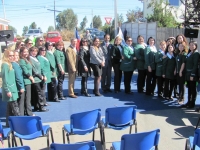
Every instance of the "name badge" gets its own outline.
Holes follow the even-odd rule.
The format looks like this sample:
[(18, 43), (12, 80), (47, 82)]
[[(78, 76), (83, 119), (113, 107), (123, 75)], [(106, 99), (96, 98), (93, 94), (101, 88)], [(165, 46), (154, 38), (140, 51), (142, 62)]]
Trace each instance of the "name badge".
[(179, 58), (178, 61), (180, 61)]

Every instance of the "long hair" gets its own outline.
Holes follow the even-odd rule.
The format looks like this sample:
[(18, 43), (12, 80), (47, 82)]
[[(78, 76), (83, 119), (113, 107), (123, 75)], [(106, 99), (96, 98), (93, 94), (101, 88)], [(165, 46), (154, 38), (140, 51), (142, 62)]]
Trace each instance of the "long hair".
[(17, 43), (16, 41), (15, 50), (19, 49), (18, 48), (20, 44), (21, 46), (22, 41), (18, 41)]
[(99, 47), (95, 46), (94, 43), (97, 39), (99, 40), (98, 36), (97, 38), (96, 36), (93, 40), (93, 44), (92, 44), (95, 50), (98, 50)]
[(13, 55), (14, 53), (12, 50), (8, 49), (4, 51), (4, 55), (2, 60), (4, 64), (5, 63), (8, 64), (10, 70), (14, 69), (12, 67), (12, 65), (9, 59), (9, 56), (12, 51)]
[[(83, 47), (83, 41), (85, 41), (90, 42), (86, 39), (88, 38), (82, 38), (80, 42), (80, 47), (79, 45), (80, 49)], [(90, 46), (88, 42), (87, 46), (89, 50), (90, 48)]]
[[(191, 43), (195, 45), (196, 47), (194, 50), (194, 51), (197, 50), (198, 46), (196, 41), (190, 41), (189, 44), (190, 46)], [(190, 53), (192, 51), (189, 49), (188, 53)]]
[(20, 49), (20, 51), (19, 55), (20, 59), (24, 59), (26, 63), (30, 63), (30, 58), (29, 53), (27, 58), (25, 58), (23, 57), (23, 53), (25, 49), (29, 50), (24, 46), (23, 45)]
[(183, 47), (183, 50), (181, 54), (188, 53), (188, 48), (185, 42), (181, 43), (179, 43), (178, 46), (178, 53), (180, 53), (179, 46), (180, 45), (184, 46)]
[[(166, 55), (169, 51), (168, 50), (171, 45), (172, 47), (174, 48), (172, 49), (175, 50), (175, 46), (172, 44), (168, 44), (170, 45), (167, 45), (165, 52)], [(173, 55), (174, 53), (174, 52), (173, 50)]]
[(122, 38), (120, 36), (116, 36), (114, 40), (114, 44), (115, 44), (117, 39), (120, 39), (122, 42)]
[(180, 35), (183, 39), (183, 43), (184, 41), (187, 46), (188, 44), (186, 37), (182, 34), (180, 34), (176, 36), (176, 43), (175, 43), (177, 46), (178, 42), (178, 38)]

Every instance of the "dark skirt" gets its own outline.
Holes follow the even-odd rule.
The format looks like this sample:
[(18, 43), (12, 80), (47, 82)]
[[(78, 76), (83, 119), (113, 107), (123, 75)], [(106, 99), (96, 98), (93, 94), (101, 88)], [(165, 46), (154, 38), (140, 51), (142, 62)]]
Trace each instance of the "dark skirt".
[(102, 66), (101, 65), (93, 64), (91, 63), (90, 65), (93, 71), (93, 75), (96, 77), (98, 77), (102, 75)]

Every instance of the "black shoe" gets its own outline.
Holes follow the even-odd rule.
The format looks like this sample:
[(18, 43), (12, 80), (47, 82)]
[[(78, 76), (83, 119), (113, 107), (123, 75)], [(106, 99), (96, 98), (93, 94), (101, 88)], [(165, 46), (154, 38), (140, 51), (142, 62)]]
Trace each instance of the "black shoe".
[(47, 103), (45, 103), (44, 106), (49, 106), (49, 104)]
[(112, 90), (108, 89), (105, 91), (112, 93)]
[(188, 104), (184, 104), (179, 107), (181, 108), (186, 108), (190, 105)]
[(103, 96), (99, 93), (95, 93), (95, 96)]
[(60, 100), (56, 99), (57, 100), (53, 100), (53, 102), (60, 102)]
[(86, 92), (83, 94), (87, 97), (91, 97), (91, 95)]
[(50, 110), (43, 108), (42, 108), (37, 111), (42, 112), (46, 112)]
[(126, 94), (133, 95), (135, 93), (131, 92), (125, 92)]
[(103, 90), (103, 93), (107, 93), (107, 90)]
[(74, 95), (78, 95), (78, 93), (76, 92), (74, 92)]
[(115, 93), (119, 93), (119, 91), (115, 91)]
[(158, 94), (159, 99), (160, 98), (163, 98), (162, 94)]
[(67, 98), (63, 97), (61, 97), (57, 99), (61, 100), (65, 100)]

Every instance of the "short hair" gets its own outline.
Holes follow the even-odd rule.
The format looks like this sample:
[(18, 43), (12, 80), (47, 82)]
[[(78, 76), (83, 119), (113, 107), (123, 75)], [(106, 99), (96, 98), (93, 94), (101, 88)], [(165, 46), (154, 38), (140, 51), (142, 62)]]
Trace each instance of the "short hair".
[(125, 38), (126, 42), (129, 38), (133, 39), (129, 36), (126, 36), (126, 40)]
[(56, 49), (58, 47), (56, 46), (63, 45), (64, 47), (64, 42), (62, 41), (58, 41), (55, 45)]
[(166, 41), (162, 40), (160, 43), (160, 46), (162, 44), (166, 44)]
[(29, 52), (31, 52), (35, 50), (38, 52), (39, 51), (37, 47), (33, 46), (29, 48)]
[(107, 36), (111, 37), (110, 36), (109, 34), (105, 34), (104, 37), (105, 38)]
[(77, 38), (71, 38), (70, 41), (71, 42), (75, 40), (77, 40)]
[(118, 39), (122, 40), (122, 37), (118, 36), (116, 36), (114, 40), (114, 45), (116, 41), (116, 39)]
[(149, 37), (147, 41), (148, 46), (149, 45), (149, 41), (152, 39), (153, 39), (155, 43), (155, 39), (153, 37)]
[(138, 35), (137, 40), (140, 38), (144, 38), (143, 39), (145, 38), (141, 35)]

